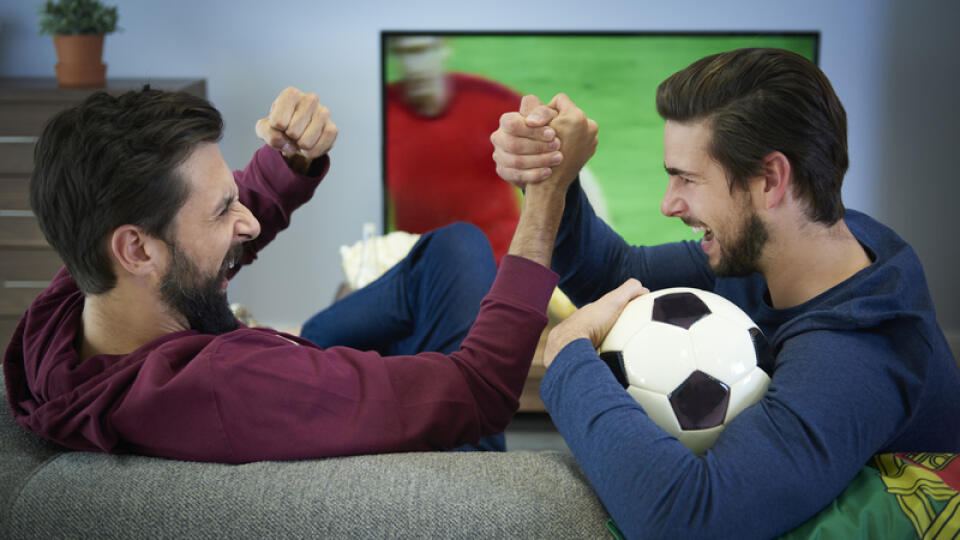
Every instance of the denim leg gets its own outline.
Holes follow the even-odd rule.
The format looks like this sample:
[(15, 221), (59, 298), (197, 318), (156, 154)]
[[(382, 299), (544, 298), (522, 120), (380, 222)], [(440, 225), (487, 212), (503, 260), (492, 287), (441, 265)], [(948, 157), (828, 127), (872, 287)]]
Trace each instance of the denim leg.
[[(406, 257), (377, 280), (345, 297), (312, 317), (304, 324), (301, 335), (324, 348), (339, 345), (365, 350), (375, 350), (385, 355), (410, 355), (425, 351), (450, 353), (458, 349), (477, 316), (481, 300), (489, 290), (496, 273), (496, 267), (488, 241), (481, 231), (471, 224), (457, 223), (424, 234)], [(503, 434), (482, 438), (476, 448), (488, 450), (504, 450)]]

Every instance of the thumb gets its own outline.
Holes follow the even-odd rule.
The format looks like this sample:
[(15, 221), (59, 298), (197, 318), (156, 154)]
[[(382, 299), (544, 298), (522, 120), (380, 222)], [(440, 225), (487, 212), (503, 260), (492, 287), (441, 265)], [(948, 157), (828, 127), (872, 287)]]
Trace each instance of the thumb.
[(600, 324), (594, 328), (591, 337), (594, 346), (598, 346), (606, 336), (622, 313), (626, 306), (634, 299), (649, 292), (637, 279), (630, 278), (615, 289), (607, 293), (595, 302), (603, 314), (600, 318)]
[(262, 118), (256, 123), (255, 130), (257, 135), (263, 142), (289, 156), (297, 153), (298, 149), (296, 143), (289, 138), (281, 131), (272, 127), (268, 118)]
[(559, 93), (552, 98), (548, 105), (550, 107), (556, 109), (562, 113), (571, 107), (576, 107), (572, 100), (564, 93)]
[(523, 96), (521, 102), (519, 112), (521, 115), (525, 117), (530, 114), (533, 110), (542, 105), (542, 103), (538, 97), (532, 94), (528, 94)]
[(612, 296), (611, 300), (619, 304), (624, 305), (638, 296), (649, 293), (649, 290), (645, 287), (636, 278), (629, 278), (622, 284), (615, 289), (609, 292), (606, 296)]

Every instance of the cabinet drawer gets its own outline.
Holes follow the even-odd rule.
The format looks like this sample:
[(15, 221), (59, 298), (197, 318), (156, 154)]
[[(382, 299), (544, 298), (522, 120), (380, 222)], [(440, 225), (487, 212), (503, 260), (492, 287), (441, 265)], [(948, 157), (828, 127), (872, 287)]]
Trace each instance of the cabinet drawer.
[[(0, 347), (2, 347), (1, 351), (5, 351), (16, 327), (21, 317), (19, 316), (0, 316)], [(2, 360), (2, 356), (0, 356), (0, 360)]]
[(33, 169), (33, 155), (35, 142), (4, 142), (0, 139), (0, 174), (17, 175), (29, 175)]
[(28, 175), (24, 174), (22, 175), (10, 176), (6, 177), (0, 176), (0, 211), (5, 210), (29, 210), (29, 184), (30, 180)]
[(26, 310), (37, 296), (46, 288), (47, 282), (25, 282), (6, 281), (0, 284), (0, 317), (15, 317), (19, 318)]
[(43, 281), (50, 281), (59, 269), (63, 266), (57, 254), (51, 249), (40, 250), (36, 249), (1, 249), (0, 254), (0, 287), (6, 282)]
[(68, 101), (27, 102), (9, 101), (0, 103), (0, 136), (39, 136), (48, 120), (57, 113), (75, 104)]
[(20, 210), (0, 210), (0, 248), (15, 247), (33, 247), (38, 248), (49, 247), (40, 229), (36, 219), (29, 212)]

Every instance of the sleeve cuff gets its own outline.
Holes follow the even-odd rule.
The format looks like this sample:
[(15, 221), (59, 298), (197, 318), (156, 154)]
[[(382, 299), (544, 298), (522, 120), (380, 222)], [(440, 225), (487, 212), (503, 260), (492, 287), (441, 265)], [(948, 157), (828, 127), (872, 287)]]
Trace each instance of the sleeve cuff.
[(272, 171), (283, 170), (289, 171), (291, 177), (314, 180), (323, 178), (329, 170), (330, 164), (330, 160), (329, 153), (314, 159), (311, 163), (306, 174), (299, 174), (291, 169), (282, 155), (280, 151), (267, 145), (263, 145), (256, 153), (256, 160), (261, 170), (270, 170)]
[(508, 299), (511, 303), (522, 304), (544, 313), (558, 281), (560, 277), (551, 270), (537, 263), (525, 258), (508, 254), (502, 258), (490, 295)]
[[(595, 357), (597, 353), (589, 339), (585, 338), (579, 338), (569, 343), (558, 352), (554, 360), (546, 371), (541, 383), (540, 394), (549, 411), (556, 396), (560, 391), (560, 387), (570, 371), (576, 368), (590, 358)], [(614, 377), (611, 371), (610, 376)]]

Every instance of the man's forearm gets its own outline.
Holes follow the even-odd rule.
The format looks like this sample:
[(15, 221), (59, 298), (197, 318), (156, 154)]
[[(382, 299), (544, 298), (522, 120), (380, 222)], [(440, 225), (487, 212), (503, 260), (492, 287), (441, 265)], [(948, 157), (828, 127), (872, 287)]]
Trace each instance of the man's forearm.
[(559, 225), (564, 210), (565, 190), (552, 183), (528, 185), (525, 194), (522, 212), (509, 249), (508, 253), (529, 259), (549, 268)]

